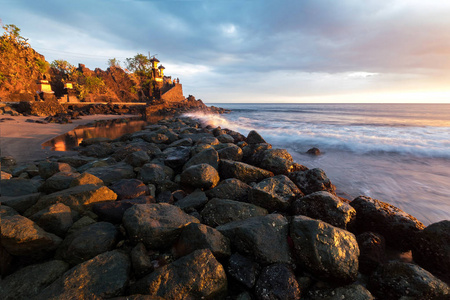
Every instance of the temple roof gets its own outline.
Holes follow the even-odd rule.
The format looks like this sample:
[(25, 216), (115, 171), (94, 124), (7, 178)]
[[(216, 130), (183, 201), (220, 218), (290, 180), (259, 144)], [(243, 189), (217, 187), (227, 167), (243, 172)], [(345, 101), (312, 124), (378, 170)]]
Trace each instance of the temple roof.
[(157, 68), (161, 69), (165, 69), (165, 67), (161, 65)]
[(161, 62), (155, 57), (151, 57), (153, 58), (149, 61), (152, 62)]

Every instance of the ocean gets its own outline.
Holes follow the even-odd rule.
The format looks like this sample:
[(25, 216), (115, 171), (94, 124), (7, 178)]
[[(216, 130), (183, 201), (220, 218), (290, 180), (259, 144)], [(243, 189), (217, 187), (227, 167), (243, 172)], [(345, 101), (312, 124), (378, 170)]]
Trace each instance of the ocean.
[[(295, 161), (310, 168), (322, 168), (336, 187), (339, 195), (351, 200), (360, 195), (365, 195), (394, 205), (415, 217), (426, 225), (442, 220), (450, 220), (450, 104), (239, 104), (219, 103), (213, 105), (233, 110), (230, 114), (214, 115), (188, 114), (208, 124), (231, 129), (246, 135), (251, 130), (256, 130), (275, 148), (287, 149)], [(313, 147), (319, 148), (322, 154), (318, 156), (307, 155), (306, 151)]]

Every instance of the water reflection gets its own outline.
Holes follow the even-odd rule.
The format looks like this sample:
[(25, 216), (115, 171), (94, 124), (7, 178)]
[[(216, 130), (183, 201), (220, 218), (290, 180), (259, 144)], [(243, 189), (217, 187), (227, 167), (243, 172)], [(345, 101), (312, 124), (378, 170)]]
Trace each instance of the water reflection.
[(57, 137), (42, 144), (43, 149), (50, 147), (53, 151), (68, 151), (79, 145), (83, 140), (98, 137), (105, 137), (113, 139), (117, 138), (125, 134), (135, 132), (141, 130), (146, 125), (150, 123), (144, 120), (122, 119), (116, 119), (114, 120), (106, 120), (79, 126), (75, 128), (75, 129)]

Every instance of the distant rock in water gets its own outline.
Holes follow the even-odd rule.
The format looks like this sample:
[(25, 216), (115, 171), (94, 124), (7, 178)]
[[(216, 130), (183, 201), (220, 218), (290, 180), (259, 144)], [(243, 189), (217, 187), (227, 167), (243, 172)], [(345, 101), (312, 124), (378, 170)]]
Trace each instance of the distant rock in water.
[(308, 154), (317, 156), (322, 154), (320, 150), (321, 149), (319, 149), (315, 147), (311, 148), (306, 152)]

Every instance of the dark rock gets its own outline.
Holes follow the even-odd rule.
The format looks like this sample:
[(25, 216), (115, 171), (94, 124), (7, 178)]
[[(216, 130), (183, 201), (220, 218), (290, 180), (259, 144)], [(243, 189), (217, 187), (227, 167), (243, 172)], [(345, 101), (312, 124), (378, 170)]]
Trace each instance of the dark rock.
[(102, 158), (107, 157), (114, 153), (114, 147), (109, 143), (100, 143), (96, 144), (93, 144), (86, 147), (80, 149), (79, 153), (82, 155), (90, 157)]
[(63, 261), (57, 260), (53, 260), (51, 261), (25, 267), (0, 281), (0, 292), (2, 299), (7, 300), (30, 299), (36, 296), (46, 287), (52, 283), (62, 275), (69, 269), (69, 265)]
[(114, 200), (118, 197), (113, 191), (106, 187), (88, 184), (86, 185), (77, 186), (41, 197), (36, 204), (29, 209), (23, 214), (26, 216), (30, 216), (45, 208), (57, 203), (62, 203), (68, 206), (73, 210), (82, 213), (91, 207), (92, 203), (110, 200)]
[(32, 194), (13, 197), (3, 196), (0, 197), (0, 202), (4, 205), (6, 205), (13, 208), (18, 212), (20, 213), (24, 213), (25, 211), (36, 203), (41, 195), (40, 193), (36, 193)]
[(185, 138), (178, 140), (172, 143), (167, 147), (171, 148), (170, 147), (189, 146), (188, 147), (192, 146), (193, 142), (192, 139), (188, 138)]
[(1, 224), (1, 244), (11, 255), (29, 255), (36, 254), (36, 252), (41, 251), (48, 252), (53, 250), (61, 243), (61, 239), (55, 235), (45, 231), (32, 221), (29, 219), (19, 215), (14, 215), (12, 216), (2, 217)]
[(149, 254), (148, 256), (148, 252), (143, 243), (138, 243), (132, 250), (130, 254), (131, 256), (132, 268), (133, 266), (134, 274), (139, 278), (140, 278), (145, 275), (148, 274), (154, 270), (154, 267), (151, 260)]
[(111, 184), (122, 179), (127, 179), (136, 177), (132, 166), (122, 162), (107, 166), (100, 167), (96, 167), (88, 169), (87, 172), (99, 178), (107, 185)]
[(245, 202), (248, 202), (248, 195), (251, 187), (245, 183), (237, 179), (233, 178), (229, 178), (222, 181), (214, 188), (206, 192), (206, 195), (210, 198), (215, 198), (228, 199)]
[(217, 140), (218, 138), (219, 142), (224, 143), (234, 143), (234, 138), (230, 135), (226, 134), (222, 134), (218, 136), (217, 135)]
[(94, 137), (96, 138), (92, 138), (84, 139), (80, 144), (80, 146), (86, 147), (94, 144), (105, 143), (109, 143), (113, 141), (109, 138), (105, 137)]
[(156, 203), (165, 203), (172, 204), (174, 203), (174, 199), (171, 191), (163, 191), (157, 196), (156, 201)]
[(69, 188), (73, 180), (79, 176), (80, 176), (80, 174), (76, 172), (60, 172), (55, 174), (48, 178), (40, 188), (40, 191), (47, 193), (51, 193), (55, 192)]
[(68, 235), (73, 233), (81, 229), (82, 228), (90, 225), (96, 223), (96, 221), (90, 217), (88, 216), (83, 216), (75, 222), (73, 224), (67, 233)]
[(308, 291), (308, 299), (315, 300), (339, 300), (343, 299), (360, 300), (373, 300), (375, 299), (369, 291), (363, 286), (357, 283), (349, 285), (335, 288), (321, 289), (312, 290)]
[(0, 214), (1, 218), (7, 217), (10, 216), (18, 215), (19, 213), (15, 210), (12, 208), (8, 206), (2, 205), (0, 203)]
[(178, 146), (180, 147), (168, 148), (162, 152), (165, 155), (164, 164), (174, 169), (181, 169), (185, 163), (189, 160), (190, 156), (190, 147), (182, 146)]
[(185, 226), (192, 222), (199, 223), (198, 219), (195, 218), (186, 214), (179, 208), (175, 206), (163, 203), (159, 204), (145, 204), (133, 206), (124, 213), (123, 220), (123, 224), (127, 231), (130, 239), (136, 243), (143, 242), (146, 247), (150, 249), (157, 249), (171, 246), (179, 236), (184, 226)]
[(250, 259), (243, 256), (238, 253), (234, 253), (230, 258), (228, 264), (228, 268), (227, 270), (229, 275), (236, 280), (250, 289), (254, 286), (259, 275), (260, 269), (260, 265)]
[(16, 165), (17, 162), (16, 161), (14, 157), (10, 156), (3, 156), (5, 157), (1, 157), (0, 160), (1, 165), (4, 166), (8, 167)]
[(156, 155), (162, 154), (161, 153), (161, 151), (157, 145), (149, 143), (142, 141), (138, 142), (133, 142), (115, 151), (112, 157), (118, 161), (120, 161), (124, 159), (129, 155), (135, 152), (142, 151), (146, 152), (147, 155), (151, 158)]
[(90, 162), (96, 161), (94, 160), (96, 159), (91, 157), (77, 156), (66, 156), (58, 158), (58, 162), (65, 163), (66, 163), (75, 168), (78, 168)]
[(287, 211), (294, 199), (299, 196), (303, 196), (303, 194), (293, 182), (285, 175), (279, 175), (277, 176), (268, 178), (255, 185), (250, 191), (249, 196), (249, 202), (259, 206), (265, 208), (270, 212), (277, 211)]
[(181, 174), (181, 183), (184, 185), (190, 186), (195, 188), (208, 189), (214, 188), (220, 180), (219, 175), (216, 169), (210, 165), (202, 163), (203, 164), (194, 165), (184, 170)]
[(150, 162), (150, 158), (146, 151), (140, 150), (142, 151), (138, 151), (130, 153), (127, 157), (126, 155), (125, 162), (128, 164), (134, 167), (139, 167), (146, 163)]
[(291, 155), (284, 149), (270, 149), (258, 152), (253, 156), (252, 161), (258, 166), (264, 169), (272, 172), (277, 175), (281, 174), (286, 175), (293, 170), (293, 159)]
[(87, 226), (71, 234), (64, 239), (58, 250), (59, 253), (64, 260), (72, 265), (78, 264), (90, 259), (102, 253), (112, 250), (116, 245), (118, 237), (118, 232), (113, 224), (106, 222), (99, 222)]
[(132, 293), (148, 294), (162, 297), (166, 299), (220, 299), (227, 293), (227, 278), (223, 267), (217, 261), (209, 250), (205, 249), (196, 251), (187, 256), (181, 258), (170, 264), (158, 269), (135, 283), (131, 288)]
[(208, 198), (206, 196), (205, 192), (204, 192), (200, 190), (195, 190), (194, 192), (188, 195), (175, 203), (175, 205), (186, 211), (189, 211), (193, 209), (197, 209), (201, 208), (208, 202)]
[(245, 142), (246, 138), (245, 136), (238, 132), (230, 130), (227, 131), (229, 135), (233, 137), (234, 141), (234, 143)]
[(366, 274), (370, 274), (380, 265), (385, 263), (387, 259), (385, 249), (385, 241), (384, 237), (378, 234), (371, 232), (365, 232), (356, 236), (358, 244), (360, 250), (359, 263), (359, 269), (361, 273)]
[(268, 266), (262, 270), (261, 274), (256, 284), (255, 293), (258, 299), (270, 300), (281, 299), (300, 299), (300, 289), (294, 273), (292, 269), (285, 264), (280, 263), (276, 263)]
[(39, 163), (38, 167), (40, 176), (45, 180), (49, 178), (53, 175), (60, 172), (75, 172), (75, 169), (68, 164), (67, 163), (63, 163), (50, 161), (44, 161), (40, 163)]
[(312, 219), (304, 216), (295, 216), (292, 220), (291, 224), (290, 235), (293, 241), (296, 261), (298, 265), (308, 270), (314, 275), (324, 279), (347, 283), (355, 280), (358, 272), (358, 264), (359, 248), (355, 236), (351, 233), (347, 231), (333, 226), (321, 221)]
[(318, 148), (314, 147), (312, 148), (310, 148), (306, 153), (308, 154), (317, 156), (321, 154), (321, 152)]
[(229, 160), (220, 160), (219, 171), (220, 177), (223, 179), (231, 178), (235, 178), (240, 180), (246, 183), (254, 182), (258, 182), (266, 178), (273, 176), (273, 173), (263, 169), (250, 165), (240, 162), (233, 161)]
[(98, 215), (101, 220), (112, 223), (117, 224), (122, 222), (123, 215), (126, 210), (134, 205), (155, 203), (155, 199), (150, 196), (141, 196), (134, 199), (128, 199), (117, 201), (105, 201), (93, 204), (92, 209), (94, 213)]
[(266, 142), (262, 137), (260, 134), (253, 130), (251, 131), (250, 131), (248, 135), (246, 140), (248, 144), (253, 144), (266, 143)]
[(243, 161), (247, 163), (252, 165), (256, 163), (253, 159), (259, 157), (258, 153), (269, 149), (272, 149), (272, 145), (267, 143), (260, 143), (258, 144), (252, 144), (242, 145), (243, 155)]
[(136, 198), (140, 196), (149, 195), (149, 188), (141, 181), (137, 179), (123, 179), (116, 182), (110, 186), (110, 189), (116, 193), (118, 197), (118, 200), (128, 199), (132, 199)]
[(131, 295), (129, 296), (117, 297), (113, 298), (109, 298), (109, 300), (164, 300), (164, 298), (158, 296), (148, 295)]
[(208, 148), (196, 154), (188, 161), (186, 163), (183, 167), (183, 171), (184, 170), (194, 165), (205, 163), (210, 165), (216, 169), (218, 169), (219, 161), (219, 156), (216, 150), (212, 148)]
[(289, 178), (299, 187), (304, 194), (309, 194), (320, 191), (326, 191), (330, 193), (336, 195), (335, 191), (336, 189), (329, 179), (326, 175), (324, 171), (318, 168), (310, 169), (311, 170), (293, 172), (289, 174)]
[(223, 144), (227, 147), (216, 148), (220, 159), (224, 159), (236, 161), (241, 161), (243, 158), (243, 152), (241, 148), (234, 144)]
[(450, 284), (450, 276), (449, 272), (450, 268), (450, 221), (444, 220), (427, 226), (424, 230), (417, 233), (412, 246), (413, 250), (412, 251), (414, 261), (424, 268), (436, 275), (442, 277), (443, 280)]
[(394, 300), (395, 299), (403, 299), (403, 297), (410, 299), (447, 299), (450, 294), (450, 289), (447, 284), (446, 284), (427, 271), (418, 266), (413, 264), (395, 261), (392, 261), (379, 267), (375, 273), (370, 277), (369, 288), (378, 299)]
[(74, 267), (68, 271), (39, 294), (36, 300), (63, 299), (105, 299), (120, 295), (124, 290), (129, 280), (130, 261), (128, 256), (116, 250), (100, 254), (92, 259)]
[(356, 210), (356, 220), (355, 227), (362, 232), (367, 231), (371, 231), (376, 232), (384, 236), (387, 244), (401, 251), (406, 251), (412, 248), (414, 234), (424, 228), (423, 224), (415, 218), (396, 207), (384, 202), (364, 196), (359, 196), (349, 204)]
[(157, 185), (166, 180), (169, 179), (162, 166), (156, 164), (148, 163), (148, 164), (143, 165), (139, 172), (138, 178), (147, 184), (155, 184)]
[(288, 264), (291, 260), (289, 247), (287, 242), (288, 228), (288, 222), (286, 218), (278, 214), (272, 214), (265, 216), (255, 217), (222, 225), (215, 228), (230, 239), (232, 245), (239, 253), (247, 255), (254, 258), (259, 262), (268, 263), (274, 263), (279, 262)]
[(297, 215), (303, 215), (326, 222), (334, 226), (346, 229), (348, 225), (355, 221), (356, 215), (355, 209), (349, 204), (344, 202), (336, 196), (325, 191), (319, 191), (308, 195), (298, 199), (293, 203), (292, 208), (293, 213)]
[(1, 196), (6, 196), (13, 197), (27, 195), (39, 192), (38, 189), (41, 185), (41, 182), (33, 180), (23, 179), (18, 179), (14, 178), (7, 180), (0, 180), (0, 190)]
[(207, 203), (201, 213), (203, 222), (209, 226), (214, 227), (236, 221), (239, 221), (258, 216), (264, 216), (268, 214), (267, 210), (258, 206), (252, 204), (235, 201), (226, 199), (222, 199), (214, 198)]
[(178, 256), (184, 256), (199, 249), (209, 249), (216, 258), (221, 258), (231, 256), (230, 241), (225, 236), (215, 229), (203, 224), (191, 223), (184, 227), (176, 245), (176, 249)]
[(86, 172), (84, 173), (83, 173), (78, 177), (72, 180), (70, 187), (73, 187), (81, 185), (89, 184), (100, 185), (104, 185), (104, 182), (99, 178), (93, 175)]
[(73, 224), (73, 221), (70, 207), (67, 206), (61, 203), (57, 203), (30, 216), (30, 219), (43, 229), (48, 232), (54, 233), (60, 237), (64, 237), (65, 234), (68, 230)]

